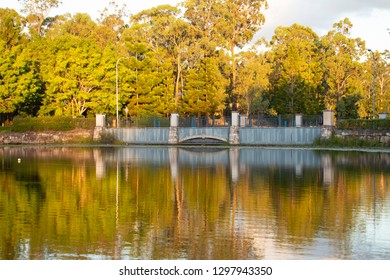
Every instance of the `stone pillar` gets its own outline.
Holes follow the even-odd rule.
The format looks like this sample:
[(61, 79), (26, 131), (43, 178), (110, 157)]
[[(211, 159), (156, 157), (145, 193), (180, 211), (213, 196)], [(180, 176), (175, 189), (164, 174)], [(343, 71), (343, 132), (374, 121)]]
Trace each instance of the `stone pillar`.
[(179, 142), (179, 134), (178, 130), (179, 122), (179, 117), (178, 113), (173, 113), (171, 114), (170, 123), (169, 136), (168, 140), (168, 144), (178, 144)]
[(97, 114), (96, 117), (96, 127), (106, 127), (106, 115), (102, 114)]
[(323, 113), (323, 126), (325, 126), (334, 127), (334, 112), (331, 110), (325, 110)]
[(246, 127), (246, 116), (240, 116), (240, 127)]
[(239, 113), (235, 112), (232, 112), (232, 121), (231, 126), (237, 126), (238, 128), (239, 124)]
[(105, 130), (106, 124), (106, 115), (102, 114), (97, 114), (96, 117), (96, 122), (93, 134), (93, 140), (96, 141), (100, 141), (101, 139), (101, 133)]
[(232, 115), (232, 124), (229, 131), (229, 144), (233, 145), (237, 145), (240, 144), (239, 124), (239, 113), (233, 112)]
[(334, 132), (334, 112), (331, 110), (325, 110), (323, 113), (323, 126), (321, 130), (321, 139), (330, 139), (332, 136)]
[(296, 114), (295, 116), (295, 120), (296, 128), (298, 128), (302, 127), (302, 114)]

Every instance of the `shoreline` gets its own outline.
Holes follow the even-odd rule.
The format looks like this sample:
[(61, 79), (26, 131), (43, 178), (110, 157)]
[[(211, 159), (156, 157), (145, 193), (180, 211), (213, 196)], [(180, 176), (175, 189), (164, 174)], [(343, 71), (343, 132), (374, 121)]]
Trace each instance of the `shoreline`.
[(390, 153), (390, 148), (366, 147), (323, 147), (315, 145), (290, 146), (286, 145), (179, 145), (165, 144), (167, 145), (159, 144), (106, 144), (92, 143), (88, 144), (82, 143), (54, 143), (38, 144), (34, 143), (12, 144), (0, 144), (0, 148), (9, 147), (21, 147), (19, 148), (29, 147), (62, 148), (133, 148), (148, 148), (152, 147), (157, 148), (171, 148), (194, 149), (230, 149), (234, 148), (245, 149), (252, 149), (279, 150), (304, 150), (323, 151), (346, 152), (382, 153)]
[(22, 132), (0, 132), (0, 147), (11, 146), (29, 146), (62, 147), (85, 147), (108, 148), (141, 147), (168, 147), (191, 148), (252, 148), (275, 149), (285, 149), (329, 151), (345, 151), (360, 152), (383, 153), (390, 153), (390, 147), (380, 145), (376, 142), (355, 138), (353, 143), (348, 139), (333, 137), (337, 142), (326, 140), (317, 140), (312, 144), (293, 145), (289, 144), (284, 145), (244, 144), (212, 144), (202, 143), (198, 145), (194, 144), (144, 143), (123, 143), (114, 139), (106, 143), (94, 140), (94, 130), (86, 129), (76, 129), (68, 131), (42, 131), (36, 132), (32, 131)]

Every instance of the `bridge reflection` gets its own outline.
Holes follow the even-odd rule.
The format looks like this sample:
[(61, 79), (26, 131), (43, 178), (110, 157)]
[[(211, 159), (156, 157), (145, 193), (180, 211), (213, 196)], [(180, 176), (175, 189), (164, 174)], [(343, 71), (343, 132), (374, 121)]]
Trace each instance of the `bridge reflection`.
[(236, 183), (246, 172), (261, 172), (268, 169), (289, 169), (294, 171), (295, 176), (302, 177), (305, 169), (317, 169), (322, 171), (324, 185), (328, 185), (332, 184), (333, 180), (334, 167), (332, 157), (327, 153), (306, 149), (243, 148), (243, 147), (224, 148), (216, 147), (133, 147), (129, 148), (121, 148), (110, 150), (98, 149), (94, 151), (94, 156), (96, 167), (96, 175), (101, 178), (105, 176), (105, 166), (114, 162), (119, 162), (122, 164), (147, 164), (157, 166), (163, 166), (169, 164), (171, 172), (172, 180), (176, 180), (180, 174), (180, 168), (222, 168), (231, 174), (231, 179), (232, 183)]

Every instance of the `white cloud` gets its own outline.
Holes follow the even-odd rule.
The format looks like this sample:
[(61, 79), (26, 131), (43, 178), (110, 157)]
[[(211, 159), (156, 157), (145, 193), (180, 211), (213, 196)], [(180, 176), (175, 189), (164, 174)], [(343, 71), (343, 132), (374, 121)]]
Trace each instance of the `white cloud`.
[(379, 50), (390, 49), (390, 38), (385, 29), (390, 28), (390, 1), (386, 0), (319, 0), (315, 1), (311, 0), (268, 0), (269, 5), (269, 9), (265, 11), (266, 23), (257, 36), (270, 39), (274, 33), (275, 28), (279, 26), (289, 26), (295, 23), (311, 27), (317, 34), (321, 36), (332, 29), (332, 24), (348, 17), (354, 26), (351, 34), (355, 37), (359, 37), (367, 41), (367, 45), (372, 45), (372, 48)]
[[(266, 21), (265, 25), (259, 33), (257, 37), (265, 37), (270, 40), (274, 32), (275, 28), (279, 26), (289, 26), (296, 23), (311, 27), (317, 34), (321, 36), (331, 29), (333, 24), (347, 17), (351, 20), (354, 25), (352, 32), (353, 37), (359, 37), (367, 41), (367, 46), (373, 49), (378, 50), (390, 49), (390, 37), (386, 29), (390, 27), (390, 0), (268, 0), (269, 5), (269, 9), (265, 11)], [(63, 14), (69, 12), (73, 14), (77, 12), (89, 13), (94, 20), (99, 16), (99, 12), (109, 5), (112, 0), (62, 0), (63, 4), (59, 8), (52, 12), (52, 15), (59, 14)], [(176, 5), (183, 0), (114, 0), (119, 5), (125, 4), (131, 13), (134, 14), (142, 10), (164, 4)], [(0, 0), (0, 7), (9, 7), (20, 11), (20, 6), (17, 0)]]

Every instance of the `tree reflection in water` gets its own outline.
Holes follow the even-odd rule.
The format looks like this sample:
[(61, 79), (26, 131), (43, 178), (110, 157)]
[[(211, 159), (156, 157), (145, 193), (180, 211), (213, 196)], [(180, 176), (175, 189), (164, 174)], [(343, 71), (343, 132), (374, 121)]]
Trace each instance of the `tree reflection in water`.
[(382, 259), (390, 254), (390, 239), (386, 233), (390, 228), (388, 216), (390, 205), (389, 193), (390, 153), (333, 152), (297, 149), (184, 147), (69, 148), (45, 147), (0, 147), (0, 259), (318, 259), (329, 258), (352, 259)]

